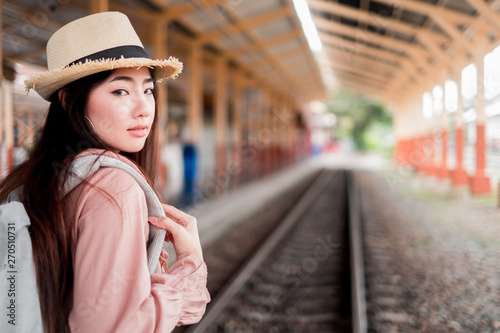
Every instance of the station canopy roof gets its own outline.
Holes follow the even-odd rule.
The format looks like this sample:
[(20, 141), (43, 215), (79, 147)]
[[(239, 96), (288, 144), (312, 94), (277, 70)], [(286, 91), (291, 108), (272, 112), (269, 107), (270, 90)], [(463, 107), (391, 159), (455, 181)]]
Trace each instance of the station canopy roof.
[[(110, 0), (108, 9), (122, 11), (130, 17), (146, 47), (151, 50), (154, 38), (152, 30), (157, 22), (168, 22), (167, 38), (169, 46), (167, 53), (176, 56), (172, 43), (199, 40), (210, 53), (227, 58), (230, 63), (246, 72), (260, 84), (268, 86), (299, 104), (326, 97), (331, 84), (366, 94), (372, 94), (386, 101), (399, 98), (403, 86), (406, 90), (426, 84), (440, 72), (453, 72), (456, 66), (471, 62), (478, 53), (484, 53), (498, 44), (500, 29), (500, 20), (497, 12), (500, 8), (500, 0), (307, 0), (322, 46), (321, 52), (312, 52), (291, 0)], [(51, 34), (64, 24), (98, 9), (104, 1), (64, 0), (2, 0), (2, 40), (4, 67), (4, 76), (9, 76), (10, 72), (27, 73), (33, 70), (27, 63), (43, 70), (45, 64), (45, 45)]]
[(496, 0), (313, 0), (307, 0), (322, 43), (325, 58), (320, 64), (322, 71), (330, 70), (337, 84), (355, 91), (375, 95), (387, 102), (409, 97), (409, 92), (421, 93), (422, 88), (428, 90), (432, 89), (433, 85), (440, 84), (448, 77), (459, 74), (461, 69), (470, 63), (480, 59), (498, 45), (500, 29), (500, 1)]
[[(267, 86), (298, 105), (316, 99), (325, 98), (326, 92), (319, 69), (313, 53), (310, 49), (296, 12), (291, 1), (273, 0), (257, 1), (237, 0), (110, 0), (108, 10), (121, 11), (128, 15), (151, 56), (156, 55), (153, 47), (155, 26), (160, 22), (165, 22), (165, 35), (168, 40), (166, 54), (175, 56), (185, 63), (185, 71), (189, 70), (187, 58), (190, 42), (200, 42), (208, 53), (227, 58), (228, 62), (243, 71), (259, 85)], [(8, 76), (9, 72), (28, 73), (34, 70), (45, 70), (46, 59), (45, 46), (49, 38), (55, 31), (66, 23), (95, 11), (99, 5), (100, 1), (74, 0), (2, 0), (2, 14), (4, 75)], [(186, 44), (184, 56), (176, 54), (177, 47), (173, 43)]]

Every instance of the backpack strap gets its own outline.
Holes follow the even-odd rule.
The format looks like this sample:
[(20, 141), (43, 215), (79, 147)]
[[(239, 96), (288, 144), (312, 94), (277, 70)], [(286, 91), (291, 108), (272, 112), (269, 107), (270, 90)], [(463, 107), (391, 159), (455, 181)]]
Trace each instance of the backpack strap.
[[(166, 217), (161, 203), (156, 194), (142, 175), (133, 168), (120, 160), (108, 156), (100, 155), (87, 155), (89, 156), (78, 157), (70, 164), (65, 181), (63, 185), (63, 195), (67, 194), (82, 182), (95, 173), (100, 167), (113, 167), (125, 171), (135, 179), (143, 190), (146, 198), (148, 210), (148, 215), (152, 217)], [(158, 228), (149, 223), (149, 237), (147, 245), (147, 257), (149, 272), (153, 274), (158, 263), (166, 234), (166, 230)]]

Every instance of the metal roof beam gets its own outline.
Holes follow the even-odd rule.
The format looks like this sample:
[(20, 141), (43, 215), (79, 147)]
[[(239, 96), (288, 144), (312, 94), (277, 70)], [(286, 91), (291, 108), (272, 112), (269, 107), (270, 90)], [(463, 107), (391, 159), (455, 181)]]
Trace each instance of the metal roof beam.
[(494, 11), (490, 5), (482, 0), (466, 0), (466, 2), (470, 4), (474, 9), (488, 20), (496, 29), (500, 31), (500, 15)]
[(392, 5), (396, 8), (404, 8), (412, 11), (430, 16), (437, 15), (448, 18), (452, 20), (456, 23), (464, 25), (468, 25), (475, 21), (475, 17), (449, 9), (424, 2), (420, 1), (406, 0), (376, 0), (379, 2)]
[(314, 20), (318, 28), (339, 34), (342, 34), (352, 38), (358, 41), (362, 41), (366, 43), (374, 43), (386, 48), (391, 49), (406, 54), (415, 61), (422, 70), (426, 72), (432, 72), (430, 65), (427, 61), (426, 57), (428, 56), (427, 51), (419, 47), (406, 42), (396, 40), (392, 38), (382, 36), (378, 34), (370, 32), (364, 32), (360, 34), (358, 30), (354, 27), (350, 27), (340, 23), (331, 21), (321, 18), (315, 18)]
[[(240, 33), (253, 27), (255, 27), (280, 18), (289, 15), (291, 12), (292, 8), (289, 4), (285, 6), (271, 12), (268, 12), (259, 16), (251, 18), (247, 20), (242, 20), (237, 22), (233, 24), (228, 24), (225, 30), (229, 30), (233, 33)], [(218, 31), (209, 32), (200, 37), (202, 42), (206, 43), (213, 41), (222, 37), (224, 33), (224, 28), (216, 30)]]
[(472, 42), (463, 35), (462, 31), (459, 30), (454, 23), (450, 22), (447, 18), (434, 14), (431, 17), (436, 24), (448, 34), (449, 34), (452, 39), (457, 43), (461, 45), (465, 52), (468, 53), (474, 50), (474, 46)]
[(341, 83), (338, 84), (348, 89), (351, 89), (365, 93), (379, 95), (383, 92), (381, 88), (376, 87), (363, 84), (359, 84), (358, 82), (349, 81), (345, 81)]
[(401, 69), (397, 63), (390, 64), (383, 62), (379, 59), (374, 59), (355, 54), (340, 51), (340, 50), (332, 48), (326, 48), (325, 51), (331, 61), (341, 60), (342, 61), (357, 63), (362, 63), (368, 66), (373, 69), (375, 68), (382, 69), (385, 71), (396, 71)]
[(436, 34), (432, 34), (433, 38), (428, 38), (431, 34), (429, 29), (419, 27), (375, 14), (360, 10), (344, 5), (338, 3), (315, 0), (308, 0), (309, 5), (314, 9), (324, 11), (334, 15), (339, 15), (353, 20), (364, 21), (374, 26), (399, 32), (412, 36), (419, 40), (435, 57), (439, 61), (444, 64), (449, 64), (450, 56), (440, 47), (438, 45), (449, 41), (448, 36), (443, 36)]
[(262, 47), (268, 47), (273, 45), (277, 45), (299, 38), (303, 32), (299, 29), (293, 31), (266, 39), (261, 40), (260, 45), (251, 44), (247, 47), (239, 48), (235, 50), (226, 52), (229, 56), (233, 57), (237, 57), (250, 52), (254, 52), (258, 50)]
[[(365, 47), (360, 50), (358, 43), (353, 42), (334, 36), (325, 35), (321, 34), (321, 39), (325, 42), (330, 43), (336, 47), (341, 47), (353, 52), (361, 54), (366, 54), (374, 56), (383, 59), (387, 61), (395, 62), (399, 63), (402, 68), (408, 74), (415, 77), (420, 77), (421, 75), (417, 67), (414, 62), (410, 59), (404, 56), (398, 56), (395, 54), (386, 50), (373, 48)], [(332, 47), (327, 44), (323, 46), (326, 48)]]
[(381, 83), (386, 84), (388, 79), (386, 76), (381, 75), (370, 72), (365, 69), (354, 68), (346, 66), (343, 64), (338, 64), (332, 63), (331, 62), (330, 67), (336, 71), (334, 72), (350, 73), (354, 75), (356, 75), (362, 78), (369, 80), (377, 81)]
[[(385, 17), (377, 14), (359, 10), (349, 6), (334, 2), (329, 2), (317, 0), (307, 0), (309, 6), (313, 9), (326, 12), (332, 15), (345, 17), (354, 20), (365, 21), (374, 26), (403, 33), (412, 36), (417, 36), (420, 32), (429, 30), (407, 23), (401, 22), (389, 17)], [(436, 35), (433, 37), (437, 43), (443, 43), (449, 40), (448, 36)]]

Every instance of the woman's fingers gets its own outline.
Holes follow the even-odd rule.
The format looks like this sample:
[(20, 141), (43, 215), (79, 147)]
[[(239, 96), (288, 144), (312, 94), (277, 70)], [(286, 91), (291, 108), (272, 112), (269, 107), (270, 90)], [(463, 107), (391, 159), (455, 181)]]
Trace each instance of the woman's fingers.
[(180, 254), (186, 252), (191, 252), (197, 255), (202, 259), (203, 259), (202, 251), (199, 239), (198, 234), (188, 230), (180, 224), (173, 220), (167, 217), (157, 218), (151, 218), (150, 216), (149, 220), (152, 224), (160, 228), (167, 230), (167, 234), (169, 234), (169, 240), (173, 243), (176, 253)]
[(165, 204), (162, 204), (165, 213), (167, 217), (169, 217), (174, 221), (180, 224), (185, 227), (189, 226), (190, 225), (196, 225), (196, 218), (178, 209), (173, 206)]
[(168, 229), (167, 227), (168, 227), (164, 220), (164, 218), (153, 217), (149, 217), (148, 220), (149, 222), (158, 228), (167, 230), (166, 231), (165, 240), (166, 242), (170, 242), (172, 241), (172, 237), (171, 233)]
[(202, 251), (197, 228), (197, 223), (196, 218), (170, 205), (162, 204), (166, 217), (160, 218), (149, 218), (150, 222), (157, 227), (165, 229), (170, 233), (169, 240), (173, 243), (176, 253), (180, 254), (186, 252), (190, 252), (194, 253), (203, 259)]

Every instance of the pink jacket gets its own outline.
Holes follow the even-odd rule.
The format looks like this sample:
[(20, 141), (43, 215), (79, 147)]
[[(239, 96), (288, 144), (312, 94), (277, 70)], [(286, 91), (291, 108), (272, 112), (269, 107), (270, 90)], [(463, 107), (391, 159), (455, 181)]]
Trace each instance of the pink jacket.
[[(207, 268), (204, 262), (194, 254), (188, 253), (180, 254), (176, 263), (164, 272), (159, 263), (156, 274), (149, 275), (146, 258), (146, 242), (149, 234), (147, 207), (144, 194), (135, 180), (125, 172), (115, 168), (102, 168), (91, 177), (88, 183), (82, 183), (65, 198), (65, 220), (74, 222), (74, 243), (73, 254), (74, 276), (74, 292), (73, 307), (69, 317), (70, 328), (73, 333), (84, 332), (96, 333), (101, 332), (170, 332), (178, 325), (190, 324), (199, 321), (210, 298), (206, 288)], [(124, 157), (113, 153), (105, 153), (127, 163), (137, 169), (135, 165)], [(80, 154), (101, 153), (98, 149)], [(160, 261), (165, 260), (165, 251)]]

